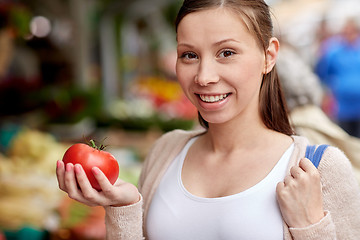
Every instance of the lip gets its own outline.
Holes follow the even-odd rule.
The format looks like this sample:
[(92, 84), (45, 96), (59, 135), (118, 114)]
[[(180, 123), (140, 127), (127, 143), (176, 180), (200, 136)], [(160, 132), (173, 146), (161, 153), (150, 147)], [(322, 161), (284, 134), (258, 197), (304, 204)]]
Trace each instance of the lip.
[[(201, 108), (205, 109), (203, 110), (213, 111), (221, 109), (225, 103), (226, 104), (228, 102), (230, 97), (231, 97), (231, 93), (227, 93), (217, 94), (213, 93), (209, 94), (210, 93), (205, 94), (201, 93), (197, 93), (195, 94), (198, 100), (198, 102)], [(210, 101), (205, 101), (202, 99), (206, 99)], [(222, 100), (221, 98), (222, 95)], [(201, 94), (201, 98), (200, 96)]]

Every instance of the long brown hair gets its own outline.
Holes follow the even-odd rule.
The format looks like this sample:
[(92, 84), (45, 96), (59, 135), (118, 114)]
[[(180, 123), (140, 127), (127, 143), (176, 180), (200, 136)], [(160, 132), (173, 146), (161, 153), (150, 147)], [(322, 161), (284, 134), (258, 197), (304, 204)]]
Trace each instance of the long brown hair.
[[(270, 39), (273, 35), (273, 26), (269, 6), (262, 0), (185, 0), (178, 13), (175, 23), (176, 31), (181, 20), (190, 13), (212, 8), (225, 7), (237, 12), (242, 18), (248, 29), (255, 37), (259, 46), (263, 49), (266, 57), (266, 51), (269, 46)], [(285, 100), (280, 81), (277, 74), (275, 66), (271, 71), (263, 76), (260, 92), (259, 101), (260, 107), (259, 111), (263, 122), (267, 128), (289, 135), (295, 134), (289, 122), (287, 106)], [(207, 129), (209, 125), (198, 112), (200, 124)]]

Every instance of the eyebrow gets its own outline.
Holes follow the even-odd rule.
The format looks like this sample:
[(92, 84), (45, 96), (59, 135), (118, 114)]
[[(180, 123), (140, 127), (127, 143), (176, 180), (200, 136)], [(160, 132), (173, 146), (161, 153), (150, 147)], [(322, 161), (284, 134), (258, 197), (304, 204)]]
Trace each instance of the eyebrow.
[(195, 48), (191, 45), (186, 43), (179, 43), (176, 45), (181, 46), (182, 46), (190, 48)]
[[(216, 42), (213, 44), (211, 45), (215, 46), (219, 46), (225, 43), (229, 42), (233, 42), (240, 43), (240, 42), (234, 39), (230, 38), (229, 39), (225, 39), (218, 42)], [(194, 46), (190, 44), (186, 43), (178, 43), (178, 46), (183, 46), (191, 48), (194, 48)]]
[(240, 43), (240, 42), (234, 39), (230, 38), (229, 39), (225, 39), (215, 43), (212, 45), (217, 45), (215, 46), (221, 45), (228, 42), (233, 42)]

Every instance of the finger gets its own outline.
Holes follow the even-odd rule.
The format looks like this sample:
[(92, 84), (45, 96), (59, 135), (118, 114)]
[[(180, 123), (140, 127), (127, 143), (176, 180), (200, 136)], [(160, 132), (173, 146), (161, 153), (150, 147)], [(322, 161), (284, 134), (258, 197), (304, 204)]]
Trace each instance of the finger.
[(302, 158), (304, 159), (301, 159), (299, 163), (299, 167), (302, 169), (306, 172), (312, 172), (317, 171), (317, 169), (312, 162), (308, 159), (306, 158)]
[(64, 191), (66, 191), (64, 180), (65, 168), (63, 161), (59, 160), (58, 159), (56, 166), (56, 174), (59, 188)]
[(292, 186), (293, 185), (295, 180), (294, 179), (292, 176), (289, 175), (285, 177), (284, 180), (284, 186), (287, 187), (288, 186)]
[(67, 192), (70, 198), (76, 199), (78, 195), (79, 191), (75, 175), (74, 170), (74, 165), (71, 163), (69, 163), (65, 165), (65, 186), (67, 190)]
[(299, 165), (308, 175), (310, 180), (314, 182), (319, 182), (320, 184), (320, 174), (318, 170), (309, 159), (303, 158), (305, 159), (301, 159)]
[(74, 168), (75, 172), (76, 179), (78, 184), (85, 199), (89, 200), (90, 202), (94, 202), (95, 200), (95, 194), (97, 194), (97, 190), (94, 189), (91, 184), (84, 170), (80, 164), (75, 164)]
[(102, 190), (99, 195), (103, 197), (103, 199), (100, 198), (103, 204), (112, 205), (116, 205), (120, 206), (132, 204), (138, 202), (140, 199), (140, 195), (137, 188), (133, 185), (118, 178), (114, 185), (110, 183), (110, 182), (103, 172), (99, 168), (95, 167), (92, 170), (92, 171), (100, 186)]
[(277, 193), (281, 193), (284, 189), (285, 187), (285, 183), (283, 182), (279, 182), (276, 187), (276, 191)]
[(76, 179), (74, 165), (70, 163), (67, 163), (65, 167), (65, 184), (67, 191), (69, 197), (75, 200), (85, 204), (89, 206), (94, 206), (97, 205), (83, 197), (83, 193), (82, 193), (80, 188), (79, 187)]
[(304, 172), (303, 169), (297, 166), (293, 166), (290, 170), (290, 173), (293, 178), (298, 179), (299, 179)]
[(276, 187), (276, 194), (277, 202), (278, 200), (279, 204), (281, 204), (285, 202), (287, 202), (287, 200), (289, 196), (289, 191), (287, 191), (286, 187), (284, 182), (279, 182)]
[(95, 178), (98, 182), (100, 186), (102, 191), (103, 191), (105, 195), (110, 192), (113, 187), (113, 186), (103, 172), (97, 167), (94, 167), (91, 169), (93, 174)]

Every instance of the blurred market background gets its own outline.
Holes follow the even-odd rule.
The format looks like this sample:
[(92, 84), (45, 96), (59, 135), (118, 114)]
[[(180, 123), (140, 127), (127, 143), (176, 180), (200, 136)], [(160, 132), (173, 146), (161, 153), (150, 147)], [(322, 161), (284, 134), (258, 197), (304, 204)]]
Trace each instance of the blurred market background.
[[(197, 112), (182, 93), (175, 76), (176, 44), (173, 23), (182, 0), (0, 0), (0, 239), (105, 239), (104, 212), (102, 208), (90, 208), (72, 201), (58, 189), (55, 174), (55, 164), (63, 155), (68, 146), (76, 142), (84, 142), (94, 139), (107, 145), (107, 149), (118, 159), (120, 166), (120, 177), (135, 184), (140, 172), (141, 164), (153, 142), (163, 133), (176, 128), (187, 129), (197, 128)], [(268, 0), (274, 14), (274, 23), (277, 35), (283, 44), (296, 53), (295, 57), (308, 67), (313, 75), (325, 41), (331, 37), (340, 34), (346, 21), (351, 18), (359, 22), (360, 6), (358, 0)], [(317, 77), (324, 94), (317, 104), (331, 121), (336, 121), (333, 113), (337, 104)]]

